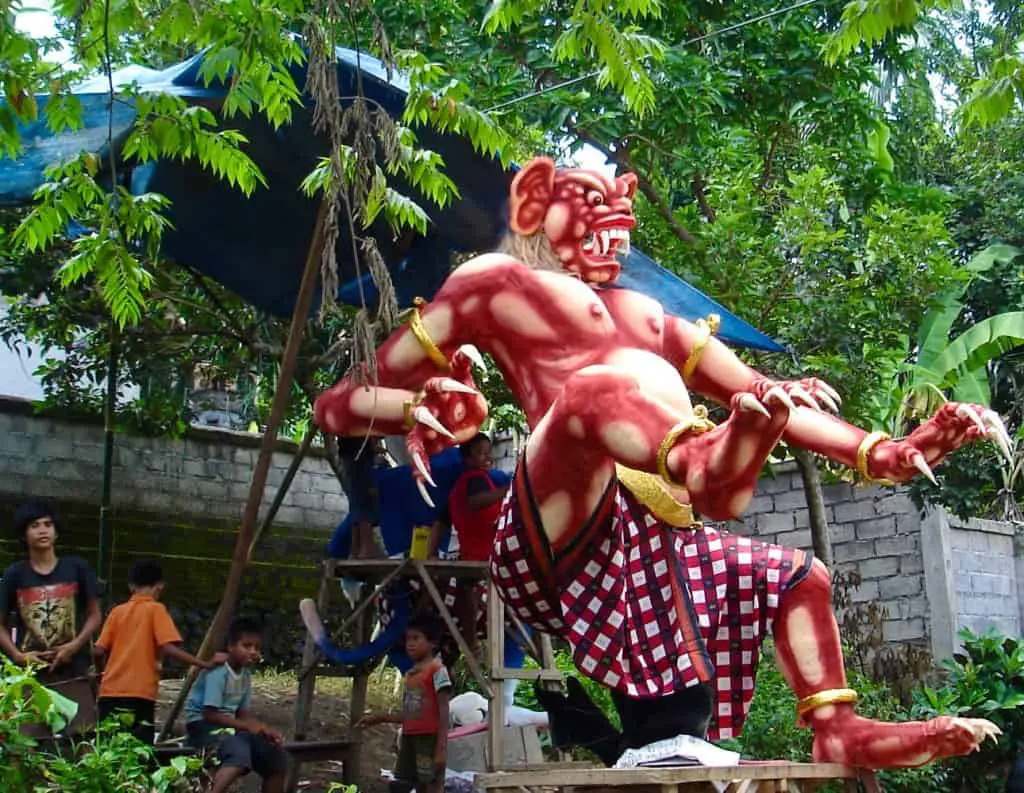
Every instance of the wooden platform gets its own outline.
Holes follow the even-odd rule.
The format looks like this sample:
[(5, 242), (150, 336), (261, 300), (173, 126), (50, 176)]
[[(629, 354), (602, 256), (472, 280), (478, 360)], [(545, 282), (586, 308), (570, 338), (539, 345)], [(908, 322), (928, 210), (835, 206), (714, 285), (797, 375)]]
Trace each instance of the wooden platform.
[(700, 791), (735, 793), (811, 793), (828, 781), (842, 780), (846, 790), (852, 793), (862, 789), (867, 793), (880, 793), (881, 789), (873, 774), (837, 764), (811, 764), (779, 762), (746, 762), (736, 766), (717, 768), (701, 767), (616, 769), (594, 768), (558, 768), (499, 772), (477, 775), (475, 785), (483, 791), (518, 791), (541, 788), (572, 789), (579, 792), (595, 793), (612, 789), (627, 789), (632, 793), (696, 793)]
[[(417, 573), (415, 565), (405, 558), (396, 559), (354, 559), (332, 560), (326, 562), (335, 576), (358, 580), (375, 581), (397, 574), (403, 574), (407, 577), (415, 577)], [(433, 578), (454, 578), (462, 580), (484, 580), (487, 576), (490, 565), (486, 562), (478, 562), (447, 560), (427, 560), (420, 562)]]

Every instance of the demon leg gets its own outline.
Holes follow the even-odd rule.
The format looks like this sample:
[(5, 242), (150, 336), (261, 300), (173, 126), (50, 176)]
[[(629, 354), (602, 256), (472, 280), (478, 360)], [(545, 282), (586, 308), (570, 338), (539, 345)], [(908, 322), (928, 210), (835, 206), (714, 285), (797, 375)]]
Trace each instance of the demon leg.
[(746, 392), (735, 397), (732, 416), (717, 428), (699, 435), (679, 430), (694, 418), (683, 383), (674, 370), (659, 373), (656, 381), (649, 374), (613, 366), (591, 366), (571, 377), (528, 441), (526, 456), (543, 524), (549, 539), (557, 546), (566, 534), (586, 523), (614, 474), (614, 463), (656, 474), (664, 467), (672, 480), (687, 487), (696, 508), (713, 517), (733, 517), (747, 505), (762, 465), (785, 427), (791, 404), (785, 394), (770, 391), (760, 398)]
[(781, 600), (773, 629), (780, 668), (800, 701), (808, 707), (803, 717), (814, 731), (813, 757), (816, 762), (839, 762), (862, 768), (916, 767), (942, 758), (963, 755), (975, 750), (986, 737), (995, 737), (999, 730), (988, 720), (942, 717), (927, 722), (885, 723), (856, 716), (851, 696), (844, 696), (847, 684), (838, 628), (832, 608), (832, 592), (829, 574), (823, 564), (815, 560), (807, 577), (786, 591)]

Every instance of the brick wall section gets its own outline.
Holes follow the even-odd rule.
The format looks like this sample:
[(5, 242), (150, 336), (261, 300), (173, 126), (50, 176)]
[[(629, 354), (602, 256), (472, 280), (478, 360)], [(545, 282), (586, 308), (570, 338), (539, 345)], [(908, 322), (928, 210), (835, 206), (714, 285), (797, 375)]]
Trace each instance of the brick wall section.
[[(111, 498), (115, 507), (159, 513), (223, 519), (239, 519), (247, 496), (260, 439), (241, 433), (204, 429), (191, 431), (185, 439), (151, 438), (120, 433), (116, 436)], [(86, 501), (99, 500), (102, 480), (103, 434), (102, 426), (31, 415), (28, 405), (17, 400), (0, 400), (0, 496), (23, 498), (30, 495)], [(330, 530), (345, 516), (348, 503), (325, 458), (312, 453), (306, 457), (275, 520), (275, 525), (308, 529)], [(292, 460), (295, 445), (283, 444), (274, 454), (262, 505), (268, 507)]]
[(1009, 636), (1019, 636), (1021, 627), (1017, 570), (1015, 555), (1015, 532), (1012, 525), (1000, 522), (974, 519), (967, 522), (950, 517), (950, 541), (953, 554), (952, 572), (954, 589), (958, 603), (958, 627), (966, 627), (978, 633), (992, 627)]
[[(834, 553), (834, 568), (841, 573), (856, 568), (863, 583), (851, 596), (854, 602), (877, 601), (888, 611), (882, 633), (887, 642), (925, 644), (929, 641), (929, 608), (924, 585), (924, 569), (921, 551), (921, 522), (918, 511), (905, 491), (899, 489), (832, 484), (824, 487), (826, 511)], [(729, 529), (787, 546), (812, 550), (808, 512), (800, 474), (794, 462), (773, 466), (772, 475), (763, 477), (756, 494), (741, 521), (728, 524)]]

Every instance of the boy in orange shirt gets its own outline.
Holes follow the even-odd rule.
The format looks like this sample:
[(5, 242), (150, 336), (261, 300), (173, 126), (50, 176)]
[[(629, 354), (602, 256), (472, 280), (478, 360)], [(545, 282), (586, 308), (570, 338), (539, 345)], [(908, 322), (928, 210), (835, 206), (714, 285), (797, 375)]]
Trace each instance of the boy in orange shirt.
[(168, 657), (183, 663), (210, 670), (220, 658), (206, 663), (178, 647), (182, 639), (165, 606), (158, 602), (164, 587), (162, 568), (155, 561), (137, 561), (131, 573), (129, 585), (132, 595), (129, 601), (114, 608), (108, 616), (94, 650), (98, 662), (107, 659), (99, 691), (98, 707), (100, 722), (117, 712), (126, 712), (134, 716), (129, 729), (136, 738), (146, 744), (152, 744), (154, 739), (155, 707), (160, 676), (159, 660)]

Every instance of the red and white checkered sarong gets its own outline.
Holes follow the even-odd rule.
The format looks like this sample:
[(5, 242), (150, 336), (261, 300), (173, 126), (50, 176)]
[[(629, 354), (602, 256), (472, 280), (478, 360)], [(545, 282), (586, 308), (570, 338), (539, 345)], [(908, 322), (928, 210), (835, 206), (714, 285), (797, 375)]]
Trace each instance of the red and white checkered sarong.
[(659, 697), (705, 681), (714, 685), (716, 704), (708, 732), (711, 740), (738, 736), (752, 700), (760, 643), (770, 630), (782, 591), (805, 576), (811, 564), (811, 555), (705, 527), (700, 530), (679, 530), (660, 521), (613, 480), (589, 522), (562, 547), (551, 548), (544, 533), (522, 460), (503, 506), (491, 561), (492, 575), (505, 602), (524, 623), (569, 641), (577, 667), (590, 678), (635, 698)]

